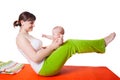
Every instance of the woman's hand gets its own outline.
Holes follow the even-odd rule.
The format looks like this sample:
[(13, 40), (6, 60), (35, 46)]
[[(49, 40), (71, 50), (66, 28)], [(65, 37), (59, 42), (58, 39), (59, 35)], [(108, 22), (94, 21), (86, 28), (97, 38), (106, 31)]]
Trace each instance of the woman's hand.
[(55, 49), (59, 47), (63, 42), (63, 36), (61, 34), (60, 37), (53, 41), (51, 45), (52, 48)]

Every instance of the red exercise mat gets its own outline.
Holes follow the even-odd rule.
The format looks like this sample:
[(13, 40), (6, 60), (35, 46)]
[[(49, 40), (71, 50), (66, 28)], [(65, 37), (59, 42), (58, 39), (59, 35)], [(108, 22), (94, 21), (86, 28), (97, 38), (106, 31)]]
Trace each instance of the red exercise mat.
[(18, 73), (13, 75), (9, 74), (0, 74), (0, 80), (120, 80), (120, 78), (116, 75), (110, 70), (106, 67), (104, 66), (97, 67), (87, 66), (64, 66), (61, 71), (59, 75), (54, 76), (50, 77), (43, 77), (36, 74), (32, 69), (29, 64), (25, 64), (24, 68)]

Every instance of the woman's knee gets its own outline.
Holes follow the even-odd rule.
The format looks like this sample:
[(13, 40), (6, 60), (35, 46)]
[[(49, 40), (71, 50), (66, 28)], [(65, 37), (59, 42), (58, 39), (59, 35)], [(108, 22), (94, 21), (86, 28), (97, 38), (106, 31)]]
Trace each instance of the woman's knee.
[(72, 43), (73, 41), (73, 39), (70, 39), (66, 40), (66, 43)]

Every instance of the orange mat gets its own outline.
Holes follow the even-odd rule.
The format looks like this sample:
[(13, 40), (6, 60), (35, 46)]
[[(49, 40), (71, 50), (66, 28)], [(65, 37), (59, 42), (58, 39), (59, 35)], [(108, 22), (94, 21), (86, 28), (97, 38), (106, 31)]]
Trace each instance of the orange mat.
[(31, 68), (29, 64), (25, 64), (25, 67), (18, 73), (13, 75), (7, 74), (0, 74), (0, 80), (120, 80), (120, 78), (116, 75), (110, 70), (106, 67), (99, 67), (83, 66), (64, 66), (61, 71), (59, 75), (54, 76), (50, 77), (43, 77), (36, 74)]

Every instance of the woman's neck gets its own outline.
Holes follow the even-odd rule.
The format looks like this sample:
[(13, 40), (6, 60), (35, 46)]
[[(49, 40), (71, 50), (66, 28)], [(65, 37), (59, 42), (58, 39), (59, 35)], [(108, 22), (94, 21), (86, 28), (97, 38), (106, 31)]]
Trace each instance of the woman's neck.
[(19, 32), (23, 34), (28, 34), (28, 32), (26, 30), (22, 29), (21, 28)]

